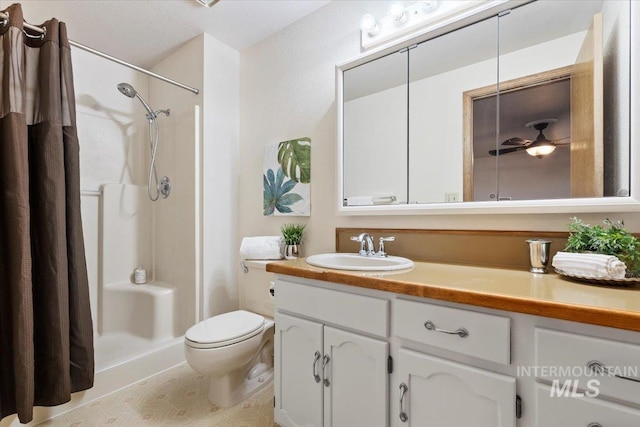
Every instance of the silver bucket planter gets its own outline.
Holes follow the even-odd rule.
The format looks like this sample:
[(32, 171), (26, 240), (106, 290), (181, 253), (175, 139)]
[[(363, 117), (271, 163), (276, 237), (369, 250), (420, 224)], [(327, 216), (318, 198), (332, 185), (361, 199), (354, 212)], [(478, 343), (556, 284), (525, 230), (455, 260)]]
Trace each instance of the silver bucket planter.
[(293, 259), (298, 258), (304, 256), (302, 255), (303, 249), (301, 242), (300, 244), (291, 244), (293, 245), (286, 244), (284, 248), (284, 255), (285, 259)]

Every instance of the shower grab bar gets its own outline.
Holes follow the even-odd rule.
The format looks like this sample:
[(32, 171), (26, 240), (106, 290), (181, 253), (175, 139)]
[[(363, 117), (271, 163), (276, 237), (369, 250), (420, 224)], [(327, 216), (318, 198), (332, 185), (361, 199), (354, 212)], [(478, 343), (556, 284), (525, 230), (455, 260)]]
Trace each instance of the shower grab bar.
[(98, 197), (102, 195), (102, 191), (100, 190), (87, 190), (81, 189), (80, 192), (81, 196), (94, 196)]
[[(114, 62), (165, 82), (189, 91), (197, 95), (200, 91), (198, 88), (192, 87), (168, 78), (135, 65), (110, 55), (95, 49), (72, 40), (69, 40), (69, 44), (80, 49)], [(45, 30), (38, 26), (25, 22), (23, 23), (24, 27), (41, 34), (45, 34)], [(4, 21), (9, 19), (9, 15), (7, 12), (0, 12), (0, 20)]]

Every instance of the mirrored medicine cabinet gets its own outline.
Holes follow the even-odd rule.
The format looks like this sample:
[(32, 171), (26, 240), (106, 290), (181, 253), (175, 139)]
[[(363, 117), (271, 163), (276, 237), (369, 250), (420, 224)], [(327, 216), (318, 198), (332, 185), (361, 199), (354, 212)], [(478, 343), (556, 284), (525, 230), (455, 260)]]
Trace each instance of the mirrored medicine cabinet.
[(632, 50), (631, 21), (637, 13), (629, 0), (581, 1), (560, 1), (508, 2), (498, 12), (436, 32), (426, 32), (420, 41), (411, 41), (338, 67), (340, 188), (339, 211), (343, 213), (395, 213), (423, 208), (449, 211), (458, 208), (503, 208), (504, 212), (540, 207), (549, 212), (562, 212), (582, 206), (587, 210), (608, 209), (612, 205), (637, 206), (631, 171), (631, 138), (635, 130), (632, 119)]

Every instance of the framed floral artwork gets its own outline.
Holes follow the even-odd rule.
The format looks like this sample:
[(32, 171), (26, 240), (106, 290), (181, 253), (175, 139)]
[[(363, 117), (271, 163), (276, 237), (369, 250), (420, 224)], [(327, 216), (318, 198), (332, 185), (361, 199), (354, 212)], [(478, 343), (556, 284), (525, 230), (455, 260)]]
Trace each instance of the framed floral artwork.
[(263, 215), (268, 216), (310, 216), (311, 140), (307, 137), (266, 145), (264, 150), (263, 167)]

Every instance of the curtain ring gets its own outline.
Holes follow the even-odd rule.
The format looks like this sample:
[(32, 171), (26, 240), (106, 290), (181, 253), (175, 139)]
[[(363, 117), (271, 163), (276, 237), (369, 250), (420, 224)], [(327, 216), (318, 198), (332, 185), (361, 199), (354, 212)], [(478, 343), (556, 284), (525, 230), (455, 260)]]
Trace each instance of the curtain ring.
[(2, 12), (7, 17), (1, 18), (0, 19), (0, 25), (3, 27), (8, 24), (9, 20), (9, 12), (3, 11)]
[(42, 33), (38, 35), (33, 35), (29, 34), (25, 28), (23, 28), (23, 32), (28, 38), (42, 40), (46, 37), (46, 27), (38, 27), (42, 29)]

